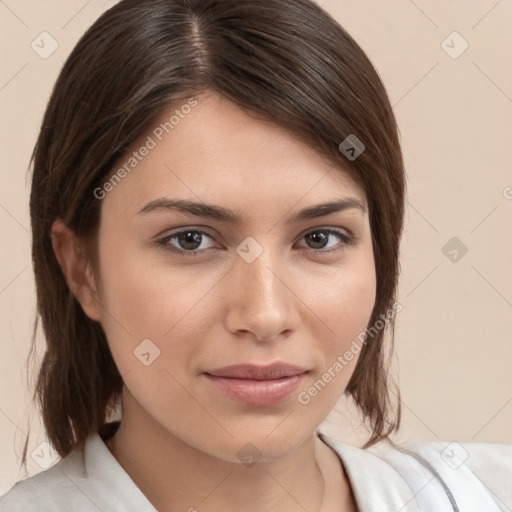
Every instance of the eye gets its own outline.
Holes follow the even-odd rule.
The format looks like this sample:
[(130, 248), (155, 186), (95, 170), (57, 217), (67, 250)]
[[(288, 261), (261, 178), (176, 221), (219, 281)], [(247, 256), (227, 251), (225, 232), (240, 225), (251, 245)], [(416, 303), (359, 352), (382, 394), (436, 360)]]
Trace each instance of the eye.
[[(167, 250), (186, 256), (197, 256), (201, 253), (205, 252), (208, 247), (202, 247), (204, 237), (213, 238), (205, 231), (200, 229), (188, 228), (170, 234), (163, 238), (156, 241), (157, 245)], [(308, 252), (321, 253), (330, 253), (342, 250), (348, 246), (353, 245), (357, 242), (356, 238), (339, 229), (327, 228), (321, 228), (308, 232), (300, 238), (305, 239), (307, 243), (313, 245)], [(329, 246), (329, 238), (333, 237), (339, 242), (327, 249), (324, 248)]]
[[(203, 237), (211, 238), (206, 231), (197, 229), (190, 228), (173, 233), (157, 241), (157, 244), (168, 250), (182, 254), (186, 256), (196, 256), (206, 248), (198, 249), (201, 246)], [(175, 240), (178, 246), (172, 244)]]
[[(312, 252), (329, 253), (345, 249), (347, 246), (354, 245), (357, 241), (354, 236), (350, 235), (345, 232), (338, 229), (328, 228), (323, 228), (319, 229), (316, 229), (305, 234), (302, 238), (306, 240), (308, 243), (313, 245)], [(329, 249), (325, 249), (325, 247), (329, 247), (328, 243), (331, 236), (338, 240), (338, 243), (333, 246), (331, 245)]]

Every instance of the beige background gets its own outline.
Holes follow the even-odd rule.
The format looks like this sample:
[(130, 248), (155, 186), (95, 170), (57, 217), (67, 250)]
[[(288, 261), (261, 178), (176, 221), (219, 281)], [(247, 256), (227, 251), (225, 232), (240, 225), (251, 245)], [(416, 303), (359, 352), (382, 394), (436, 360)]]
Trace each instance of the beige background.
[[(512, 176), (510, 158), (512, 115), (512, 6), (511, 0), (454, 1), (396, 0), (325, 0), (319, 2), (354, 36), (377, 68), (389, 92), (398, 119), (409, 178), (409, 190), (406, 232), (402, 246), (402, 273), (399, 299), (404, 307), (397, 317), (395, 368), (401, 385), (404, 411), (403, 426), (399, 439), (416, 438), (447, 441), (512, 442), (512, 272)], [(31, 474), (42, 470), (30, 454), (45, 438), (38, 414), (31, 407), (25, 369), (35, 305), (30, 249), (27, 165), (49, 94), (62, 64), (81, 34), (113, 2), (48, 0), (38, 3), (27, 0), (0, 1), (1, 65), (0, 78), (1, 143), (0, 222), (2, 244), (0, 274), (0, 376), (0, 494), (6, 491), (18, 478), (18, 464), (28, 423), (33, 414), (28, 465)], [(356, 415), (341, 402), (324, 423), (323, 432), (356, 445), (364, 439), (361, 430), (351, 427)], [(58, 49), (45, 60), (30, 47), (44, 30), (58, 42)], [(451, 261), (441, 250), (454, 236), (469, 249), (458, 261)], [(453, 59), (466, 40), (469, 46), (465, 52)], [(455, 31), (463, 38), (447, 37)]]

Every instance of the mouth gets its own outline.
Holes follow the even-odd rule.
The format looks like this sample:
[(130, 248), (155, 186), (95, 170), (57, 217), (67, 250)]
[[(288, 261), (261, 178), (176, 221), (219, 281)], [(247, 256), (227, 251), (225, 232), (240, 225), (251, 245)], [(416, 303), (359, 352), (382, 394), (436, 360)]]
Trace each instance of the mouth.
[(245, 364), (233, 365), (217, 369), (207, 371), (206, 373), (213, 376), (242, 379), (265, 380), (269, 380), (278, 379), (284, 377), (291, 377), (305, 373), (307, 369), (303, 367), (282, 362), (277, 362), (267, 365)]
[(215, 389), (232, 399), (249, 405), (264, 406), (276, 404), (287, 398), (296, 390), (310, 371), (299, 366), (282, 363), (275, 363), (267, 366), (249, 365), (235, 365), (205, 372), (205, 376)]

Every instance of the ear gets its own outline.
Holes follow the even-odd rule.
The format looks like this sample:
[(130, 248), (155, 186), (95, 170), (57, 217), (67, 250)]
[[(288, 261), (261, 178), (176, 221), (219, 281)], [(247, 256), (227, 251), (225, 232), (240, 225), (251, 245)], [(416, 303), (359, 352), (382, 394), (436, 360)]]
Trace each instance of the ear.
[(66, 226), (59, 218), (52, 224), (51, 236), (53, 249), (57, 260), (60, 266), (69, 288), (81, 305), (83, 310), (88, 317), (96, 321), (100, 321), (102, 308), (96, 288), (96, 285), (87, 265), (86, 255), (82, 245), (73, 231)]

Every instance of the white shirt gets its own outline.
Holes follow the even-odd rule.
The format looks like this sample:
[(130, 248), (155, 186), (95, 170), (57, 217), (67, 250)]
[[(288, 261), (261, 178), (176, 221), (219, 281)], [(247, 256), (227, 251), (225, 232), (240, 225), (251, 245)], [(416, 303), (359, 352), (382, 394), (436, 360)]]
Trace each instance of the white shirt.
[[(321, 439), (337, 453), (347, 473), (359, 512), (497, 512), (512, 512), (512, 445), (495, 443), (457, 443), (435, 442), (410, 443), (406, 446), (414, 455), (408, 455), (390, 447), (389, 443), (381, 443), (365, 450), (345, 444), (317, 432)], [(100, 435), (95, 433), (86, 440), (83, 461), (79, 451), (75, 450), (49, 468), (16, 483), (0, 499), (0, 512), (111, 512), (156, 512), (156, 510), (111, 453)], [(415, 458), (420, 456), (426, 464), (432, 467), (434, 474)], [(191, 503), (191, 510), (201, 510), (201, 504)], [(437, 472), (444, 485), (436, 476)]]

